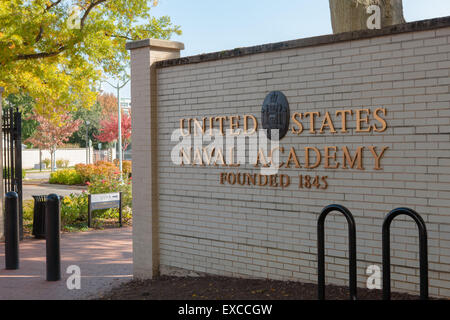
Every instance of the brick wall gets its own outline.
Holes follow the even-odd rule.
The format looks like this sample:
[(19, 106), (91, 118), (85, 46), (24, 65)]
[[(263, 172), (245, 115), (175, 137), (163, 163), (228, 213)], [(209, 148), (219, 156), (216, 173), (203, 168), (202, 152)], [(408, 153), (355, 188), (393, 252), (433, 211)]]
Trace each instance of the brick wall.
[[(241, 56), (196, 63), (157, 68), (157, 163), (160, 264), (219, 275), (317, 282), (316, 227), (318, 215), (324, 206), (335, 202), (348, 207), (356, 218), (357, 230), (358, 286), (365, 287), (367, 266), (375, 264), (381, 266), (381, 228), (384, 216), (392, 209), (404, 206), (414, 209), (421, 214), (427, 225), (429, 238), (430, 294), (450, 298), (450, 78), (450, 27), (433, 30), (411, 32)], [(261, 106), (266, 95), (273, 90), (281, 90), (288, 99), (291, 112), (328, 111), (333, 115), (336, 110), (383, 107), (387, 109), (386, 120), (389, 128), (383, 133), (355, 133), (355, 122), (349, 122), (349, 133), (302, 134), (298, 136), (289, 132), (279, 144), (286, 149), (313, 146), (323, 150), (324, 146), (347, 146), (351, 151), (361, 146), (389, 147), (382, 161), (383, 170), (375, 170), (369, 157), (364, 158), (365, 170), (323, 169), (281, 169), (280, 173), (294, 176), (301, 174), (328, 176), (329, 186), (326, 190), (302, 190), (293, 185), (287, 189), (219, 184), (219, 172), (258, 172), (252, 165), (244, 165), (237, 169), (193, 166), (177, 166), (171, 162), (171, 150), (177, 144), (171, 140), (172, 131), (179, 128), (179, 119), (229, 115), (253, 114), (260, 120)], [(418, 250), (418, 235), (416, 225), (408, 218), (397, 218), (392, 225), (392, 290), (419, 293)], [(326, 221), (326, 283), (348, 285), (347, 225), (344, 218), (338, 214), (331, 214)], [(303, 154), (299, 152), (299, 161), (304, 162)]]

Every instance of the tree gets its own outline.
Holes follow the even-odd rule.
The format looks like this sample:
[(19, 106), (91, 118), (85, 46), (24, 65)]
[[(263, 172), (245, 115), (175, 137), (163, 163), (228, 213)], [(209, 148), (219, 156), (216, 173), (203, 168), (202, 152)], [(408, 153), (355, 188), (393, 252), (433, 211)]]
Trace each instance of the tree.
[[(101, 77), (112, 77), (125, 74), (130, 53), (125, 49), (125, 41), (147, 38), (169, 39), (173, 33), (181, 34), (179, 27), (173, 24), (167, 16), (156, 18), (150, 16), (151, 3), (147, 0), (30, 0), (9, 0), (0, 2), (0, 86), (5, 87), (6, 95), (20, 91), (27, 92), (36, 102), (36, 110), (40, 113), (49, 116), (71, 111), (75, 102), (83, 107), (88, 108), (94, 104), (96, 98), (95, 85)], [(56, 105), (63, 110), (48, 110), (47, 106)]]
[(95, 137), (99, 132), (100, 126), (100, 122), (104, 115), (102, 106), (97, 102), (89, 109), (83, 108), (79, 108), (75, 111), (71, 113), (74, 120), (81, 120), (81, 124), (79, 130), (75, 131), (71, 137), (69, 138), (68, 143), (77, 144), (82, 147), (86, 147), (86, 121), (89, 121), (88, 139), (93, 141), (93, 146), (98, 148), (98, 141), (96, 141)]
[(33, 112), (35, 105), (34, 100), (28, 95), (24, 93), (19, 93), (17, 94), (11, 94), (7, 96), (4, 102), (3, 108), (13, 108), (18, 110), (21, 112), (22, 120), (22, 139), (23, 141), (27, 139), (32, 136), (38, 126), (38, 122), (30, 118)]
[(110, 93), (100, 93), (97, 98), (97, 102), (99, 103), (103, 110), (104, 114), (108, 117), (113, 114), (117, 113), (118, 107), (118, 103), (117, 98), (114, 94)]
[(397, 24), (405, 23), (402, 0), (329, 0), (331, 16), (331, 20), (334, 34), (348, 31), (367, 30), (367, 21), (370, 15), (367, 12), (367, 8), (371, 5), (378, 5), (381, 10), (381, 27), (384, 27)]
[(38, 122), (39, 124), (34, 134), (24, 142), (29, 143), (41, 149), (49, 149), (51, 154), (52, 171), (54, 170), (55, 164), (55, 153), (57, 148), (67, 142), (69, 138), (78, 128), (81, 123), (81, 120), (74, 120), (70, 114), (65, 114), (59, 115), (57, 120), (37, 114), (33, 114), (30, 118)]
[[(100, 142), (110, 143), (114, 141), (118, 140), (118, 117), (115, 113), (108, 118), (100, 121), (100, 126), (101, 126), (99, 135), (95, 136)], [(122, 148), (124, 152), (127, 148), (131, 141), (131, 119), (130, 115), (122, 112), (121, 130), (122, 132)]]

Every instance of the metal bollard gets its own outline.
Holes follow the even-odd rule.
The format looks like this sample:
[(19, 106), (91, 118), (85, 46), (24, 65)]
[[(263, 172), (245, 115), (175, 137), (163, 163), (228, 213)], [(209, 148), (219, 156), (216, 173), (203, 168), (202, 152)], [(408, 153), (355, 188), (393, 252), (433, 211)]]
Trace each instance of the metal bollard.
[(5, 205), (5, 264), (7, 270), (14, 270), (19, 269), (19, 224), (18, 201), (18, 194), (15, 192), (9, 192), (6, 194)]
[(60, 238), (60, 197), (55, 194), (51, 194), (47, 196), (46, 212), (45, 216), (46, 234), (46, 277), (47, 281), (57, 281), (61, 279)]

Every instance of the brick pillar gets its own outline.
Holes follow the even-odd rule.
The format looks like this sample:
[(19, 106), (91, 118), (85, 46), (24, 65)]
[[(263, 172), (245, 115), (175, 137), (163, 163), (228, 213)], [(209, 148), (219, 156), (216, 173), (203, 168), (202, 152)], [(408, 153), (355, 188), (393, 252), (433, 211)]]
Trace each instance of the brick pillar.
[(164, 40), (146, 39), (127, 43), (127, 48), (131, 53), (131, 79), (132, 133), (133, 149), (132, 153), (133, 191), (133, 274), (136, 279), (151, 279), (159, 274), (159, 219), (157, 169), (157, 93), (157, 78), (154, 64), (159, 61), (180, 57), (180, 50), (185, 49), (182, 43)]

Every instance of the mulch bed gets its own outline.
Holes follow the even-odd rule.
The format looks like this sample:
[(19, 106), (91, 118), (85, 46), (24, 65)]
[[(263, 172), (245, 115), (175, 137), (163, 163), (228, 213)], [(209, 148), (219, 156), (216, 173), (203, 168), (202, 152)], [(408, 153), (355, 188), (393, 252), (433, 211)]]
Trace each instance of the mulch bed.
[[(142, 281), (131, 281), (123, 284), (102, 295), (97, 299), (104, 300), (317, 300), (317, 285), (298, 282), (231, 278), (214, 276), (196, 277), (163, 276), (157, 279)], [(326, 298), (330, 300), (349, 300), (348, 287), (330, 286), (326, 287)], [(382, 291), (358, 288), (358, 300), (380, 300), (382, 296)], [(415, 300), (420, 297), (402, 293), (392, 293), (392, 300)]]

